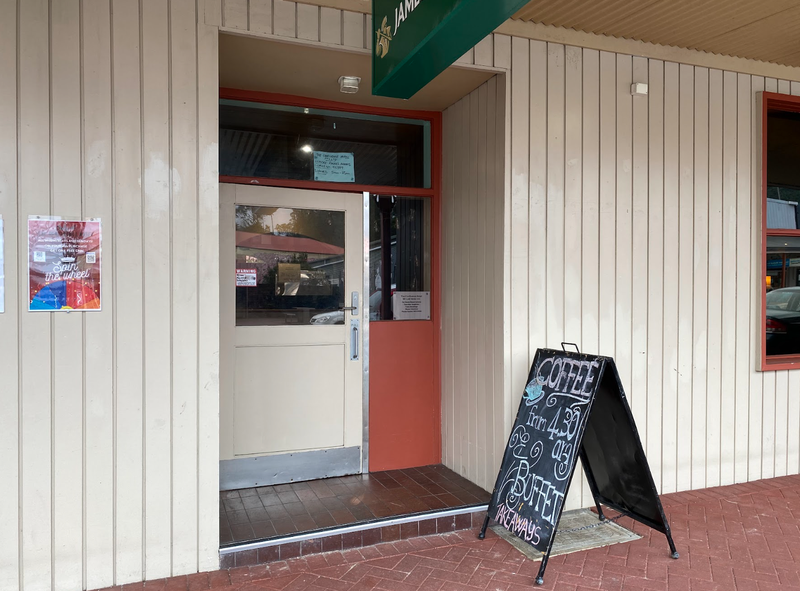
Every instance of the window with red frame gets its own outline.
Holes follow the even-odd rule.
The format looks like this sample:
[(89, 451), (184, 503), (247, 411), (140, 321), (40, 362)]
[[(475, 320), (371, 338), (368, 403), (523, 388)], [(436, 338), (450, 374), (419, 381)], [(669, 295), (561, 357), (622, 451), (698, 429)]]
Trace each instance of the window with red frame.
[(764, 185), (763, 222), (764, 238), (763, 242), (764, 284), (764, 369), (792, 367), (800, 367), (800, 98), (780, 95), (764, 94), (764, 138), (763, 179)]
[(264, 178), (293, 181), (316, 182), (425, 189), (431, 189), (431, 122), (426, 120), (246, 101), (222, 98), (219, 105), (220, 176), (227, 177)]
[[(397, 114), (347, 111), (348, 105), (328, 105), (332, 108), (242, 100), (224, 91), (219, 103), (220, 181), (326, 190), (367, 190), (373, 194), (369, 204), (369, 320), (430, 320), (431, 279), (431, 199), (433, 195), (432, 150), (433, 119)], [(283, 283), (274, 268), (259, 284), (261, 297), (251, 288), (236, 288), (242, 307), (237, 323), (274, 323), (283, 321), (287, 311), (281, 307), (304, 302), (303, 308), (320, 311), (309, 322), (338, 324), (343, 322), (343, 314), (334, 312), (342, 303), (336, 304), (337, 290), (331, 287), (323, 294), (302, 285), (287, 297)], [(237, 232), (255, 233), (274, 243), (299, 238), (319, 241), (320, 220), (301, 219), (298, 208), (284, 224), (272, 219), (273, 209), (237, 205)], [(269, 259), (302, 263), (304, 275), (319, 283), (318, 275), (325, 270), (327, 281), (341, 283), (329, 274), (338, 268), (334, 257), (316, 262), (297, 259), (300, 254), (276, 247), (271, 249), (237, 249), (237, 253), (255, 263)], [(331, 212), (322, 212), (326, 223), (331, 223)], [(325, 242), (335, 249), (335, 241), (329, 235)]]

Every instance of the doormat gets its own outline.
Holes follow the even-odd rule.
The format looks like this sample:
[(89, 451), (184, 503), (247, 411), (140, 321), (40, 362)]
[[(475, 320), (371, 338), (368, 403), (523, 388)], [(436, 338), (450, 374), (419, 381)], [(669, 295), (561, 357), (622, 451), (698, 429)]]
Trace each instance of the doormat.
[[(610, 520), (599, 521), (597, 514), (587, 509), (580, 509), (563, 513), (554, 540), (551, 556), (555, 556), (617, 544), (634, 541), (642, 537)], [(543, 554), (499, 525), (495, 525), (490, 528), (498, 535), (520, 551), (530, 559), (536, 561), (542, 559)]]

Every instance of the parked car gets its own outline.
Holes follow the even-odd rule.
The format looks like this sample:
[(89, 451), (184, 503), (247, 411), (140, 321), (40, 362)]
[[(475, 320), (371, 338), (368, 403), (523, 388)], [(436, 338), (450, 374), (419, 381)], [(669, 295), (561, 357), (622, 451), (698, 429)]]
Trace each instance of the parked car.
[(340, 310), (322, 313), (313, 316), (310, 320), (310, 324), (321, 325), (339, 325), (344, 324), (344, 312)]
[(766, 294), (766, 355), (785, 355), (800, 354), (800, 287), (790, 287), (773, 290)]
[[(336, 325), (345, 323), (345, 315), (343, 311), (333, 311), (331, 312), (321, 313), (314, 316), (310, 319), (311, 324), (322, 325)], [(381, 302), (381, 290), (377, 290), (369, 297), (370, 315), (370, 321), (380, 320), (378, 312)]]

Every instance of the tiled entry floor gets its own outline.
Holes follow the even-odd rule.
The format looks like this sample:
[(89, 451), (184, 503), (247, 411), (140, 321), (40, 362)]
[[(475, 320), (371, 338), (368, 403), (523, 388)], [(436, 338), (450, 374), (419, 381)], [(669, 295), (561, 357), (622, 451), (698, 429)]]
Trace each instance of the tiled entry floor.
[(391, 517), (488, 503), (490, 494), (442, 465), (429, 466), (281, 485), (220, 492), (220, 543), (223, 547), (249, 541), (267, 539), (280, 536)]

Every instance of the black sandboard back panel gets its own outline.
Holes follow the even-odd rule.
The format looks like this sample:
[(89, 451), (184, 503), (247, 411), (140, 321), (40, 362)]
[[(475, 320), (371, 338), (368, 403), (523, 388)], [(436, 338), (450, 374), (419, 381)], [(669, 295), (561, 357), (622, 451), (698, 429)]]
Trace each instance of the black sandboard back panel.
[(603, 378), (597, 391), (591, 414), (585, 430), (583, 448), (592, 471), (602, 502), (615, 508), (621, 508), (661, 532), (665, 532), (665, 525), (659, 499), (637, 430), (614, 361), (609, 359)]
[(554, 535), (577, 460), (581, 442), (597, 387), (601, 381), (607, 358), (555, 350), (541, 349), (536, 353), (513, 427), (506, 448), (489, 507), (489, 517), (540, 551), (546, 552)]

